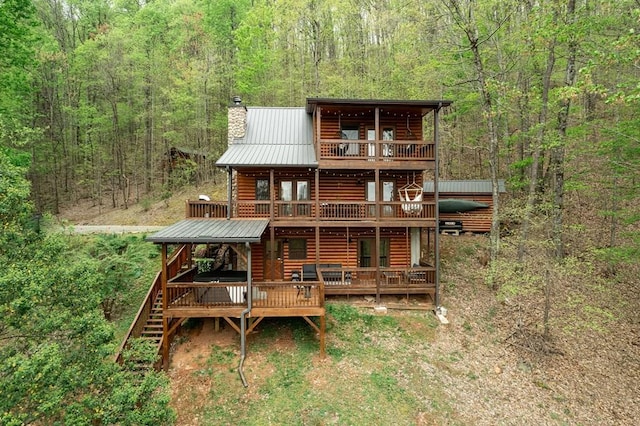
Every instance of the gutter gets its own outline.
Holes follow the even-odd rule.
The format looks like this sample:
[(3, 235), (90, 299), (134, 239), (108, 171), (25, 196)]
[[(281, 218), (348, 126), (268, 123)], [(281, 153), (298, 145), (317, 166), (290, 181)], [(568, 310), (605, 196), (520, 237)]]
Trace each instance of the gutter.
[(252, 308), (252, 288), (251, 265), (251, 251), (250, 244), (246, 241), (245, 246), (247, 249), (247, 308), (241, 312), (241, 322), (240, 326), (241, 330), (241, 354), (238, 371), (244, 387), (248, 387), (248, 383), (244, 375), (243, 366), (246, 355), (246, 315), (250, 313)]

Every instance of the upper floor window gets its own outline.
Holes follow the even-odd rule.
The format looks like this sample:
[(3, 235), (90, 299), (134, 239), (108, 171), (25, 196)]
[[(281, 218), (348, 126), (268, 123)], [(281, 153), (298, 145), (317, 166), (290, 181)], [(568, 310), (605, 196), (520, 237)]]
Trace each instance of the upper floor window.
[[(255, 196), (256, 201), (270, 201), (270, 185), (268, 179), (264, 179), (259, 178), (256, 179)], [(260, 203), (255, 206), (257, 214), (269, 214), (269, 204), (264, 203)]]
[[(341, 125), (341, 139), (346, 140), (358, 140), (360, 135), (360, 130), (358, 125)], [(338, 155), (343, 156), (355, 156), (359, 155), (359, 143), (341, 143), (338, 147)]]
[[(310, 213), (310, 203), (302, 203), (302, 201), (306, 201), (310, 199), (309, 180), (300, 180), (298, 181), (280, 181), (280, 200), (285, 201), (299, 201), (296, 205), (295, 214), (299, 216), (308, 216)], [(292, 204), (281, 204), (281, 215), (290, 216), (294, 214), (294, 210)]]

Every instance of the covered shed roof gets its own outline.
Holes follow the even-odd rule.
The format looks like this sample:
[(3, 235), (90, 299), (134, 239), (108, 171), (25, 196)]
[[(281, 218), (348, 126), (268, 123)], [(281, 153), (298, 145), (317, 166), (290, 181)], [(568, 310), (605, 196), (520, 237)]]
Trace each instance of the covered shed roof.
[(255, 243), (260, 242), (263, 234), (269, 223), (268, 219), (208, 219), (188, 219), (182, 220), (161, 230), (147, 237), (147, 240), (156, 243)]
[[(440, 193), (492, 193), (492, 187), (491, 180), (439, 180), (438, 187)], [(427, 193), (434, 192), (434, 181), (425, 181), (423, 187), (423, 191)], [(498, 188), (500, 193), (506, 192), (505, 181), (500, 179), (498, 182)]]
[(216, 163), (217, 166), (243, 167), (254, 166), (287, 167), (291, 166), (304, 167), (317, 167), (318, 163), (316, 157), (313, 142), (313, 124), (311, 115), (307, 114), (304, 108), (264, 107), (247, 107), (246, 128), (245, 136), (240, 139), (235, 139), (225, 152)]

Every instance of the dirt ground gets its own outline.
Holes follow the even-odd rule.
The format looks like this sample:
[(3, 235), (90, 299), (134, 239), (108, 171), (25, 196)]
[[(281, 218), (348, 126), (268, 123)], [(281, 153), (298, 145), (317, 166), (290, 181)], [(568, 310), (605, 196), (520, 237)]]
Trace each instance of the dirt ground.
[[(554, 352), (544, 355), (527, 348), (527, 338), (509, 339), (510, 334), (502, 329), (492, 329), (483, 324), (484, 314), (478, 321), (478, 314), (488, 313), (487, 306), (492, 306), (490, 292), (474, 291), (473, 299), (461, 294), (447, 299), (449, 325), (439, 325), (436, 339), (424, 358), (449, 360), (426, 366), (438, 377), (458, 418), (466, 425), (528, 425), (551, 424), (602, 425), (635, 425), (640, 417), (640, 354), (637, 330), (627, 329), (605, 336), (598, 334), (569, 335), (554, 342)], [(211, 376), (194, 374), (196, 370), (205, 368), (213, 347), (226, 348), (233, 352), (235, 363), (239, 356), (239, 337), (229, 326), (215, 332), (213, 319), (205, 319), (201, 326), (185, 332), (183, 343), (175, 345), (169, 373), (172, 385), (172, 405), (178, 414), (178, 425), (203, 425), (201, 415), (212, 385)], [(259, 352), (249, 350), (246, 365), (251, 371), (262, 371), (262, 377), (251, 376), (248, 380), (253, 384), (262, 382), (269, 376), (268, 363)], [(330, 377), (336, 365), (319, 361), (314, 362), (315, 376), (320, 379)], [(292, 335), (279, 334), (274, 343), (284, 351), (296, 348)], [(248, 387), (246, 398), (250, 400), (253, 387)], [(400, 311), (390, 310), (388, 315), (402, 315)], [(229, 379), (240, 381), (235, 373)]]

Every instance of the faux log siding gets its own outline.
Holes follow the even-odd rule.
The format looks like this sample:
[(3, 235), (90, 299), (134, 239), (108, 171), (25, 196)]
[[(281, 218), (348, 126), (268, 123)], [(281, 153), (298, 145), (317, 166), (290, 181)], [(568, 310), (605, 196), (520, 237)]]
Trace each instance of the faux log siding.
[[(238, 195), (238, 200), (243, 201), (250, 201), (255, 200), (256, 179), (269, 179), (269, 170), (249, 170), (240, 172), (237, 174)], [(272, 198), (279, 199), (279, 182), (282, 180), (309, 180), (311, 193), (312, 197), (315, 183), (315, 172), (306, 169), (278, 169), (275, 174), (275, 194), (272, 194)]]
[[(320, 172), (320, 200), (353, 202), (365, 200), (366, 182), (374, 179), (373, 173), (370, 175), (362, 173), (355, 175), (348, 171), (337, 170), (329, 172)], [(238, 191), (238, 201), (250, 201), (255, 200), (255, 191), (256, 179), (268, 179), (270, 173), (256, 170), (239, 173), (237, 177)], [(308, 180), (310, 184), (310, 195), (313, 200), (315, 188), (314, 171), (290, 169), (291, 170), (278, 170), (275, 176), (275, 199), (279, 200), (279, 181), (284, 180)], [(413, 181), (414, 174), (400, 173), (391, 174), (382, 173), (379, 180), (392, 180), (396, 182), (396, 193), (393, 200), (399, 201), (397, 189)], [(416, 184), (422, 185), (422, 173), (415, 173)]]
[[(366, 128), (373, 128), (375, 124), (375, 120), (373, 116), (369, 117), (366, 116), (357, 118), (344, 116), (339, 120), (337, 116), (331, 115), (327, 116), (323, 115), (321, 125), (321, 139), (341, 139), (339, 132), (339, 126), (351, 126), (358, 125), (360, 130), (358, 139), (367, 140)], [(395, 140), (407, 140), (408, 131), (407, 130), (407, 122), (406, 117), (398, 118), (388, 118), (381, 115), (380, 122), (380, 128), (391, 127), (395, 128)], [(411, 117), (409, 127), (412, 134), (412, 139), (422, 140), (422, 119), (419, 117)]]
[[(440, 199), (445, 199), (452, 198), (470, 200), (482, 203), (489, 205), (489, 208), (483, 208), (461, 213), (440, 213), (440, 220), (449, 220), (462, 221), (463, 228), (463, 232), (489, 233), (491, 229), (491, 224), (493, 207), (493, 203), (491, 194), (471, 194), (449, 193), (439, 193)], [(432, 195), (426, 199), (433, 202)]]
[[(320, 253), (320, 263), (327, 264), (340, 264), (345, 268), (358, 268), (358, 246), (356, 232), (352, 232), (352, 243), (347, 243), (346, 230), (338, 231), (332, 229), (330, 234), (321, 232)], [(312, 233), (298, 234), (299, 229), (290, 234), (278, 235), (278, 239), (307, 238), (307, 259), (289, 260), (289, 244), (283, 244), (284, 280), (290, 280), (292, 270), (302, 271), (302, 264), (315, 263), (315, 238)], [(410, 248), (404, 235), (399, 235), (404, 232), (404, 227), (381, 232), (381, 238), (390, 238), (390, 267), (402, 268), (410, 266)], [(252, 249), (252, 265), (253, 279), (259, 281), (264, 279), (263, 271), (264, 253), (263, 244), (253, 244)]]

